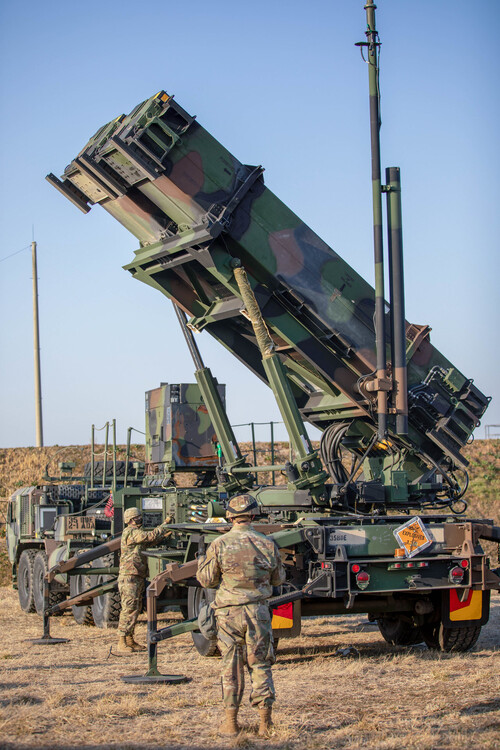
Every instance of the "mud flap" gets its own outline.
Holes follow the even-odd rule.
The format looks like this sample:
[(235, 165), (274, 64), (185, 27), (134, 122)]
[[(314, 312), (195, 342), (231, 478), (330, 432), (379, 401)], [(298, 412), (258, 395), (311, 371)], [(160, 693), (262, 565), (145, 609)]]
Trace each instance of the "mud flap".
[(301, 631), (301, 600), (287, 603), (280, 605), (272, 610), (272, 620), (273, 636), (275, 640), (285, 638), (297, 637)]
[(469, 589), (452, 589), (443, 591), (442, 596), (442, 622), (444, 626), (450, 628), (474, 626), (481, 626), (487, 624), (489, 617), (490, 591), (485, 591)]

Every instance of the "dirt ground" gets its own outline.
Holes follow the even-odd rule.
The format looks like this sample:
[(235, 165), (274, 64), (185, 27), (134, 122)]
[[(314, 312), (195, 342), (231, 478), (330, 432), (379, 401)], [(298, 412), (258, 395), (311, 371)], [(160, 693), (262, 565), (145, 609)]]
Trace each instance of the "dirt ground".
[[(49, 646), (31, 645), (26, 639), (41, 636), (41, 620), (36, 614), (26, 615), (18, 608), (17, 593), (6, 587), (0, 588), (0, 619), (0, 748), (115, 748), (134, 749), (157, 748), (205, 750), (230, 747), (281, 750), (352, 748), (451, 750), (498, 749), (500, 745), (500, 596), (493, 594), (490, 620), (473, 651), (467, 654), (435, 654), (422, 645), (409, 648), (388, 646), (366, 616), (304, 619), (302, 637), (280, 642), (274, 673), (277, 695), (274, 735), (266, 741), (256, 738), (257, 717), (246, 696), (240, 716), (246, 728), (235, 741), (217, 737), (221, 708), (218, 660), (199, 657), (188, 634), (159, 645), (159, 668), (163, 673), (185, 674), (191, 681), (180, 685), (146, 686), (123, 683), (121, 676), (146, 673), (145, 655), (121, 656), (113, 654), (117, 631), (78, 627), (70, 615), (52, 619), (51, 634), (72, 639), (66, 644)], [(137, 634), (145, 641), (144, 615)], [(350, 656), (342, 656), (338, 649), (352, 647)]]

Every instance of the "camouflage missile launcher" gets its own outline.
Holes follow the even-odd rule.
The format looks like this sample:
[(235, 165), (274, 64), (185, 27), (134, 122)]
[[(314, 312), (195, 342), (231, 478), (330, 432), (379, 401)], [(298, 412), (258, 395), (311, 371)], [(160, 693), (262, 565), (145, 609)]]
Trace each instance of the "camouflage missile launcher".
[[(404, 316), (399, 168), (387, 169), (387, 185), (381, 186), (378, 103), (378, 41), (372, 0), (366, 0), (367, 41), (359, 43), (369, 62), (374, 210), (375, 290), (265, 186), (262, 167), (246, 165), (233, 156), (164, 90), (101, 128), (67, 167), (61, 179), (49, 174), (48, 180), (85, 213), (98, 203), (138, 238), (140, 246), (125, 269), (172, 300), (195, 367), (195, 377), (220, 447), (215, 486), (199, 488), (199, 499), (205, 493), (207, 517), (177, 518), (167, 547), (150, 555), (151, 582), (147, 596), (149, 675), (156, 679), (156, 644), (180, 632), (197, 630), (196, 616), (202, 603), (214, 595), (196, 585), (197, 553), (228, 528), (220, 519), (228, 495), (246, 493), (255, 499), (260, 513), (258, 530), (271, 535), (282, 550), (288, 581), (270, 602), (274, 612), (273, 628), (280, 638), (300, 633), (300, 615), (367, 612), (388, 642), (405, 646), (424, 641), (433, 649), (462, 651), (472, 648), (488, 615), (490, 592), (500, 589), (500, 571), (491, 569), (480, 540), (500, 541), (500, 530), (489, 521), (459, 518), (466, 508), (466, 461), (461, 452), (487, 407), (489, 399), (430, 343), (429, 326), (408, 324)], [(241, 454), (211, 372), (203, 365), (191, 331), (206, 331), (271, 387), (290, 438), (292, 458), (283, 465), (264, 468), (285, 473), (286, 486), (261, 486), (257, 480), (263, 467), (249, 465)], [(137, 504), (151, 512), (165, 513), (170, 499), (178, 510), (181, 489), (155, 485), (121, 489), (121, 508)], [(189, 622), (170, 628), (157, 628), (157, 610), (168, 600), (186, 603)], [(386, 193), (389, 243), (390, 305), (384, 301), (381, 194)], [(194, 631), (195, 644), (205, 656), (215, 653), (215, 643)], [(307, 434), (306, 421), (323, 432), (318, 455)], [(167, 474), (175, 464), (158, 453), (159, 464)], [(48, 577), (54, 581), (62, 569), (56, 565)], [(155, 436), (164, 416), (156, 417)]]
[[(379, 384), (373, 376), (376, 365), (376, 339), (374, 326), (375, 292), (369, 284), (265, 187), (262, 168), (245, 165), (233, 156), (164, 91), (138, 105), (132, 112), (101, 128), (66, 169), (61, 181), (51, 175), (48, 179), (83, 211), (98, 203), (141, 241), (134, 260), (125, 267), (137, 278), (162, 292), (191, 317), (187, 325), (198, 331), (206, 330), (263, 380), (269, 382), (252, 327), (242, 310), (241, 294), (235, 281), (233, 263), (236, 257), (246, 271), (279, 356), (294, 400), (303, 418), (325, 432), (325, 450), (334, 443), (358, 457), (364, 455), (374, 431), (373, 409), (377, 388), (391, 388), (390, 382)], [(351, 511), (355, 500), (367, 505), (406, 507), (435, 502), (441, 508), (444, 486), (451, 502), (458, 499), (464, 482), (459, 480), (467, 464), (461, 452), (490, 401), (430, 343), (430, 327), (405, 323), (409, 409), (407, 435), (395, 434), (396, 406), (390, 407), (388, 440), (371, 446), (363, 469), (373, 485), (363, 493), (353, 484), (346, 493), (344, 472), (332, 472), (335, 505)], [(438, 466), (438, 474), (429, 481), (429, 464)]]

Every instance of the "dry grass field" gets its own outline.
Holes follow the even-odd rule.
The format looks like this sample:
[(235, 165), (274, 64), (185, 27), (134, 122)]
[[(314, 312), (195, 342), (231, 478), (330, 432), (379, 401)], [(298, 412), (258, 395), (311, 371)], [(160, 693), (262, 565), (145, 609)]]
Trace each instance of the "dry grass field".
[[(0, 616), (0, 748), (53, 748), (119, 748), (137, 750), (152, 748), (211, 750), (218, 748), (271, 748), (275, 750), (329, 750), (335, 748), (391, 750), (498, 750), (500, 746), (500, 595), (493, 594), (491, 617), (473, 651), (467, 654), (435, 654), (422, 645), (409, 648), (388, 646), (375, 626), (362, 616), (304, 619), (302, 637), (280, 643), (274, 674), (278, 698), (275, 709), (275, 729), (272, 737), (264, 741), (256, 737), (257, 718), (246, 697), (240, 717), (246, 728), (235, 741), (217, 737), (221, 711), (218, 659), (202, 659), (193, 647), (189, 634), (159, 645), (159, 669), (166, 673), (184, 673), (191, 681), (177, 686), (128, 685), (119, 679), (124, 675), (145, 673), (147, 659), (143, 655), (121, 656), (113, 654), (117, 631), (80, 627), (69, 614), (52, 620), (51, 635), (69, 638), (70, 643), (54, 646), (31, 645), (27, 639), (41, 636), (41, 619), (35, 614), (26, 615), (19, 610), (16, 593), (8, 585), (8, 567), (3, 565)], [(500, 441), (479, 441), (466, 448), (471, 463), (470, 516), (494, 518), (499, 524)], [(56, 447), (43, 449), (4, 449), (0, 451), (0, 494), (6, 498), (14, 488), (41, 480), (41, 466), (60, 449)], [(71, 449), (64, 449), (54, 460), (70, 460)], [(138, 629), (139, 639), (145, 641), (145, 616)]]
[[(53, 620), (52, 635), (72, 639), (66, 644), (49, 646), (33, 645), (25, 640), (42, 634), (39, 616), (20, 614), (15, 591), (3, 587), (0, 625), (2, 636), (0, 647), (0, 748), (119, 748), (134, 750), (156, 748), (209, 750), (229, 747), (286, 750), (350, 748), (441, 750), (497, 750), (500, 745), (500, 596), (493, 596), (492, 616), (471, 654), (436, 654), (421, 646), (406, 648), (388, 646), (365, 616), (304, 619), (302, 637), (280, 643), (274, 674), (278, 698), (275, 709), (275, 732), (268, 741), (256, 738), (257, 718), (246, 697), (241, 714), (245, 729), (235, 741), (217, 737), (221, 709), (218, 659), (204, 659), (194, 650), (189, 633), (159, 646), (159, 668), (163, 673), (185, 674), (191, 681), (180, 685), (150, 686), (122, 683), (122, 675), (145, 674), (145, 655), (119, 656), (113, 653), (117, 631), (80, 627), (68, 615)], [(145, 639), (145, 618), (137, 630), (141, 639)], [(352, 647), (351, 656), (340, 656), (339, 649)]]

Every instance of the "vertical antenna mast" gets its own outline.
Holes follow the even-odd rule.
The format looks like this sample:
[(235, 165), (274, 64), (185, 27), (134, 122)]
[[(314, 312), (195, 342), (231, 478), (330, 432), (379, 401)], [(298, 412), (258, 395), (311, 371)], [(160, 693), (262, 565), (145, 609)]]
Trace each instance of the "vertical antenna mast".
[(367, 0), (365, 6), (367, 21), (366, 42), (357, 43), (357, 46), (366, 47), (369, 79), (370, 121), (372, 176), (373, 220), (375, 276), (375, 325), (376, 347), (376, 378), (377, 406), (378, 438), (383, 439), (387, 434), (387, 391), (388, 387), (387, 376), (384, 287), (384, 265), (382, 215), (382, 196), (380, 154), (380, 123), (379, 54), (380, 41), (375, 26), (375, 5), (372, 0)]

